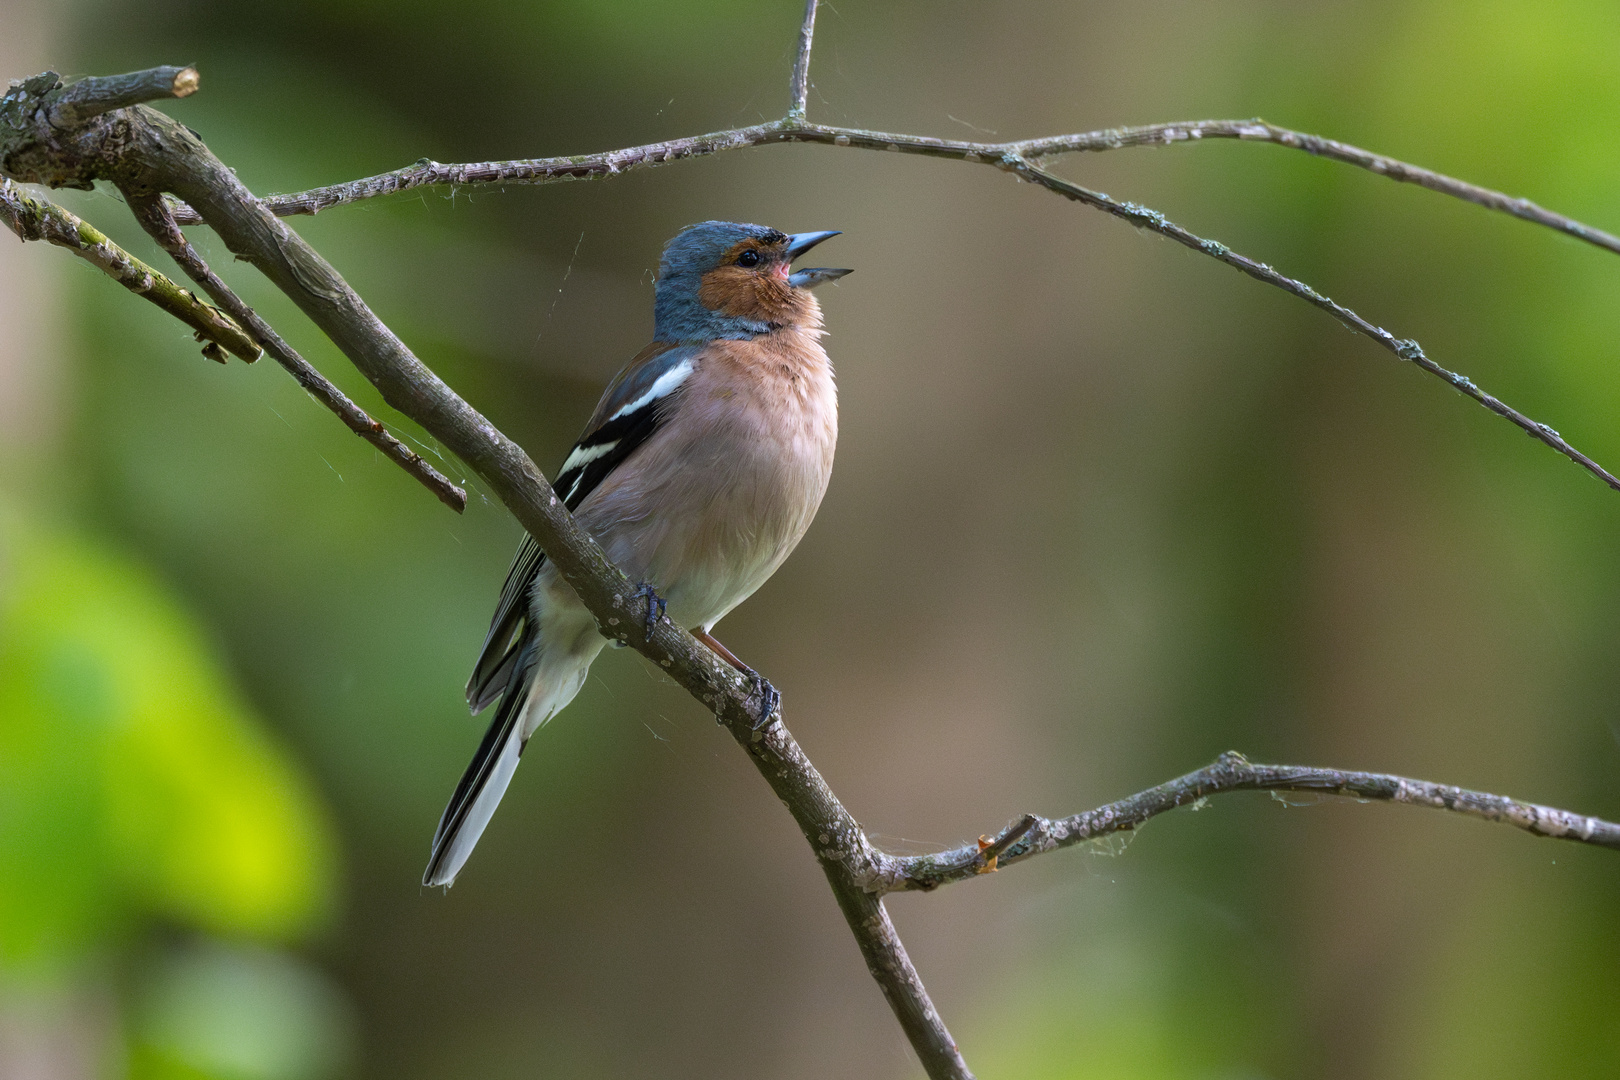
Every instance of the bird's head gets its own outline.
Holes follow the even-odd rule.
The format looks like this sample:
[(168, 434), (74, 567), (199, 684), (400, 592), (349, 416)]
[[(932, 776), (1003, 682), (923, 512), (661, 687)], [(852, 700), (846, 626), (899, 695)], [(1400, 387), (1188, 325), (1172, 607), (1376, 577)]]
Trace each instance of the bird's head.
[(852, 272), (846, 269), (819, 268), (791, 271), (792, 260), (838, 232), (830, 231), (789, 234), (758, 225), (712, 221), (688, 226), (666, 245), (660, 264), (655, 301), (655, 338), (664, 341), (695, 341), (721, 338), (746, 339), (787, 326), (819, 325), (819, 308), (809, 289)]

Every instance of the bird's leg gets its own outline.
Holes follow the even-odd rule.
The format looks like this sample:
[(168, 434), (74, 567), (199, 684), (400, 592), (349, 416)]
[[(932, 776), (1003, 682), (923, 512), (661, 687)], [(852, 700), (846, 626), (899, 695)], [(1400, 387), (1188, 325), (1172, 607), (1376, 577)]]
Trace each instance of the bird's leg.
[(651, 640), (659, 618), (664, 617), (667, 607), (667, 602), (660, 596), (652, 585), (646, 582), (642, 582), (638, 585), (634, 595), (645, 600), (647, 607), (645, 626), (645, 640)]
[(691, 632), (693, 636), (703, 643), (729, 664), (741, 672), (747, 673), (753, 671), (730, 651), (727, 647), (701, 628), (694, 628)]
[(751, 697), (757, 695), (761, 702), (760, 719), (753, 724), (753, 731), (759, 731), (770, 723), (780, 703), (780, 694), (771, 683), (755, 670), (744, 663), (719, 641), (701, 628), (693, 628), (692, 634), (729, 664), (748, 677), (752, 684)]

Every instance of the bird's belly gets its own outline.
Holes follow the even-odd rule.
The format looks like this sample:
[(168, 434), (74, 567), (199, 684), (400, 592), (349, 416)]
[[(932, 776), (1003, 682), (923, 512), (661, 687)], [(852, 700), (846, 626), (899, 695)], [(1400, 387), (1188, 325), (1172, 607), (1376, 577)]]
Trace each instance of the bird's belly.
[[(792, 440), (774, 445), (719, 439), (713, 445), (669, 458), (684, 463), (678, 471), (646, 473), (634, 500), (621, 489), (591, 508), (587, 524), (616, 564), (635, 580), (651, 583), (669, 603), (669, 616), (686, 628), (709, 627), (763, 585), (798, 543), (818, 508), (830, 468), (830, 452)], [(616, 503), (634, 503), (634, 513), (614, 513)]]

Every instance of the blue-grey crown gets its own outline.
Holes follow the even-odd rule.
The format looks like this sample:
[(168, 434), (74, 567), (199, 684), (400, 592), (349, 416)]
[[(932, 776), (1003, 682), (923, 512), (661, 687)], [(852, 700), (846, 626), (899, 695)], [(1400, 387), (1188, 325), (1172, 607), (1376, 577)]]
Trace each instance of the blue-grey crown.
[(700, 341), (720, 338), (747, 339), (772, 330), (770, 324), (757, 320), (727, 316), (704, 306), (698, 297), (703, 275), (719, 266), (723, 257), (735, 244), (750, 238), (779, 243), (785, 235), (765, 226), (711, 220), (685, 228), (666, 245), (661, 260), (655, 295), (655, 339), (662, 341)]

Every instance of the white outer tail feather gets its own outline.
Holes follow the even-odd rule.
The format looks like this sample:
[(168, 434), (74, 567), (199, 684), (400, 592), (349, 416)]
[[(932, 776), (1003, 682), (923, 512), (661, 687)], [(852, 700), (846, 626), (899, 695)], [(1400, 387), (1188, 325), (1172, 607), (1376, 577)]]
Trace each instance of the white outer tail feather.
[(448, 853), (439, 864), (437, 872), (427, 880), (426, 885), (449, 887), (469, 857), (500, 802), (510, 782), (521, 755), (523, 745), (522, 728), (520, 724), (514, 727), (500, 751), (496, 764), (459, 826), (442, 843)]
[(591, 664), (607, 642), (593, 631), (583, 651), (542, 647), (527, 686), (521, 691), (527, 695), (521, 715), (498, 754), (498, 758), (459, 824), (436, 844), (434, 854), (446, 852), (425, 885), (450, 887), (467, 861), (508, 788), (526, 742), (532, 733), (571, 702), (583, 685)]

